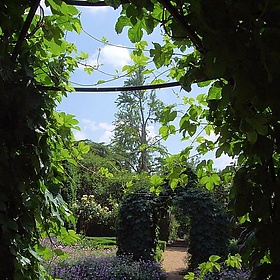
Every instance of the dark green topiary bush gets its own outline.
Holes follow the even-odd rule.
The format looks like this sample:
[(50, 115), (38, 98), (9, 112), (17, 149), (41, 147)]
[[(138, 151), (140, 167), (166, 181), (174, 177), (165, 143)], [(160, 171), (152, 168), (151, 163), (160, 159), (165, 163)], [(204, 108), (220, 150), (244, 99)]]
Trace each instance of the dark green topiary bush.
[(196, 188), (188, 188), (177, 193), (177, 194), (174, 198), (174, 204), (181, 209), (183, 214), (190, 216), (191, 220), (191, 226), (189, 240), (190, 244), (189, 251), (191, 258), (189, 266), (190, 269), (194, 269), (201, 263), (208, 260), (209, 256), (216, 255), (223, 257), (227, 254), (229, 235), (229, 225), (227, 216), (219, 202), (214, 199), (208, 191)]
[(156, 252), (157, 241), (156, 232), (156, 224), (157, 220), (156, 207), (156, 200), (155, 196), (146, 192), (141, 193), (129, 194), (123, 201), (119, 213), (119, 218), (117, 228), (117, 242), (118, 248), (117, 255), (131, 255), (134, 260), (153, 260)]

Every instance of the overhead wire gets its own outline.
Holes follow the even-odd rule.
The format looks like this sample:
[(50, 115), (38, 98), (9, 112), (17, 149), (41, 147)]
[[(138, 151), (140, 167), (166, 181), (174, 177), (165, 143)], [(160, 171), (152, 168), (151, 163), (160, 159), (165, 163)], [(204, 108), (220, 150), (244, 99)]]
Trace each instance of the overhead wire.
[[(132, 86), (112, 87), (74, 87), (74, 92), (86, 92), (90, 93), (99, 92), (115, 92), (143, 90), (148, 90), (166, 88), (182, 86), (179, 82), (168, 82), (170, 83), (154, 84), (144, 85)], [(64, 89), (60, 87), (48, 86), (37, 85), (37, 88), (41, 90), (50, 91), (60, 91)]]
[(68, 0), (63, 0), (66, 4), (70, 5), (79, 6), (83, 6), (100, 7), (105, 7), (110, 6), (104, 2), (106, 1), (91, 2), (85, 1)]

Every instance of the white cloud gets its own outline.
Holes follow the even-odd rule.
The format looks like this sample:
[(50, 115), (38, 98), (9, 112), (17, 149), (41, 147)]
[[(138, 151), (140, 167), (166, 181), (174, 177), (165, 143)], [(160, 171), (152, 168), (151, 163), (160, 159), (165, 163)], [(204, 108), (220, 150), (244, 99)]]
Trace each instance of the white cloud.
[(100, 142), (109, 143), (110, 141), (111, 136), (113, 135), (114, 125), (110, 124), (106, 122), (98, 122), (88, 119), (82, 119), (80, 123), (80, 127), (81, 131), (77, 132), (74, 133), (75, 137), (76, 140), (87, 139), (89, 139), (96, 142)]
[[(120, 71), (123, 67), (124, 66), (130, 64), (131, 60), (129, 51), (125, 48), (122, 48), (121, 45), (115, 46), (114, 46), (107, 45), (102, 48), (100, 48), (92, 55), (87, 59), (84, 62), (84, 64), (89, 65), (95, 68), (99, 69), (102, 67), (110, 66), (114, 68), (114, 70), (118, 70)], [(79, 65), (79, 69), (84, 69), (85, 67), (84, 65), (80, 64)]]
[(107, 144), (109, 143), (113, 135), (114, 125), (106, 123), (107, 122), (100, 122), (102, 123), (98, 123), (98, 124), (96, 127), (100, 130), (105, 132), (100, 136), (99, 141), (99, 142), (103, 142)]
[(100, 62), (105, 65), (107, 64), (111, 65), (116, 68), (120, 69), (124, 66), (130, 63), (131, 61), (129, 52), (126, 48), (122, 48), (121, 45), (115, 46), (114, 46), (107, 45), (101, 49), (100, 56)]
[(100, 124), (99, 122), (99, 127), (102, 129), (109, 130), (113, 130), (114, 129), (114, 125), (106, 123), (107, 122), (101, 122)]
[(88, 130), (93, 131), (93, 132), (96, 131), (100, 130), (100, 128), (97, 122), (89, 120), (87, 120), (84, 124), (84, 128)]
[(84, 129), (87, 129), (93, 131), (105, 130), (109, 130), (110, 131), (114, 129), (114, 125), (110, 124), (106, 122), (99, 122), (93, 121), (89, 119), (82, 119), (81, 124), (82, 124)]
[(99, 138), (99, 142), (104, 142), (106, 144), (110, 143), (110, 141), (113, 135), (113, 132), (111, 131), (107, 131), (109, 130), (105, 131), (103, 135)]
[(73, 131), (74, 136), (76, 141), (83, 140), (87, 139), (86, 135), (83, 131), (79, 131), (75, 130), (76, 131)]

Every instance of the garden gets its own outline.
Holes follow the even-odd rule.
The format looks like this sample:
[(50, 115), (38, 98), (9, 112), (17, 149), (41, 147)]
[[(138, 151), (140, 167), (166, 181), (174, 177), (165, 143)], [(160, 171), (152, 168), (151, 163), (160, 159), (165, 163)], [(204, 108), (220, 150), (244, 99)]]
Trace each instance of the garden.
[(117, 247), (115, 238), (90, 238), (80, 237), (78, 242), (70, 246), (53, 240), (51, 244), (49, 240), (46, 240), (44, 245), (53, 250), (60, 250), (59, 256), (51, 254), (48, 259), (43, 262), (43, 264), (49, 274), (56, 278), (73, 280), (88, 279), (112, 280), (123, 279), (157, 279), (162, 280), (166, 279), (166, 274), (162, 269), (159, 263), (152, 261), (139, 260), (134, 262), (130, 256), (123, 256), (117, 257), (116, 254)]
[[(280, 131), (279, 74), (280, 8), (278, 0), (266, 1), (196, 0), (171, 1), (163, 0), (107, 0), (101, 1), (45, 0), (43, 5), (40, 0), (0, 1), (0, 256), (0, 277), (6, 280), (71, 279), (167, 279), (161, 266), (163, 246), (179, 238), (187, 244), (189, 253), (184, 278), (188, 280), (205, 279), (237, 279), (278, 280), (280, 268), (280, 187)], [(78, 69), (94, 75), (102, 65), (88, 65), (88, 55), (79, 51), (74, 43), (67, 40), (69, 33), (82, 34), (81, 14), (76, 5), (95, 8), (108, 7), (120, 11), (115, 27), (116, 34), (127, 32), (127, 37), (135, 47), (129, 48), (131, 63), (123, 67), (121, 73), (112, 74), (110, 80), (121, 77), (126, 79), (123, 86), (112, 90), (120, 92), (115, 102), (117, 110), (113, 124), (113, 136), (109, 144), (75, 140), (73, 131), (79, 131), (78, 122), (74, 115), (57, 110), (57, 104), (71, 92), (82, 90), (71, 83), (71, 75)], [(165, 104), (156, 94), (156, 89), (180, 86), (181, 104)], [(186, 145), (180, 153), (171, 155), (162, 142), (177, 133)], [(233, 160), (219, 171), (214, 166), (214, 159), (226, 155)], [(149, 43), (143, 39), (156, 30), (160, 30), (161, 40)], [(98, 91), (103, 80), (97, 80), (94, 88), (82, 87), (83, 91)], [(195, 96), (189, 95), (194, 87), (203, 91)], [(154, 126), (159, 127), (157, 136), (151, 133)], [(105, 37), (98, 41), (110, 46)]]
[[(186, 185), (178, 184), (176, 190), (172, 190), (168, 183), (161, 182), (162, 190), (158, 195), (150, 191), (152, 183), (146, 180), (147, 188), (136, 184), (127, 191), (122, 194), (118, 192), (118, 200), (122, 196), (120, 204), (113, 202), (114, 189), (111, 184), (117, 184), (117, 176), (103, 175), (99, 177), (91, 176), (87, 172), (79, 173), (81, 167), (72, 167), (72, 174), (80, 174), (80, 176), (73, 176), (70, 181), (65, 181), (66, 190), (69, 191), (69, 182), (72, 183), (77, 194), (74, 198), (65, 192), (65, 199), (76, 200), (71, 206), (76, 219), (76, 229), (81, 233), (77, 234), (72, 230), (72, 238), (69, 245), (62, 239), (57, 239), (56, 237), (43, 239), (41, 245), (45, 248), (43, 265), (48, 273), (54, 278), (79, 280), (80, 279), (102, 279), (107, 280), (140, 279), (167, 279), (168, 274), (162, 266), (164, 250), (178, 240), (184, 241), (187, 250), (184, 269), (181, 273), (181, 277), (187, 279), (213, 279), (244, 280), (249, 279), (249, 270), (244, 269), (238, 249), (238, 245), (232, 233), (238, 228), (230, 222), (230, 213), (226, 210), (227, 199), (227, 189), (222, 185), (211, 194), (200, 185), (192, 167), (188, 165), (184, 170), (189, 179)], [(100, 160), (95, 151), (96, 144), (87, 142), (91, 147), (88, 154), (84, 156), (83, 165), (93, 169)], [(89, 186), (93, 184), (98, 185), (98, 180), (104, 184), (95, 195)], [(105, 228), (111, 237), (100, 236)], [(82, 184), (75, 184), (73, 178)], [(107, 153), (103, 153), (102, 157), (107, 157)], [(95, 161), (88, 160), (95, 156)], [(88, 194), (83, 194), (86, 189)], [(102, 189), (106, 195), (102, 195)], [(131, 177), (125, 179), (130, 181)], [(123, 175), (120, 179), (124, 180)], [(142, 177), (140, 182), (144, 181)], [(79, 194), (82, 189), (83, 193)]]

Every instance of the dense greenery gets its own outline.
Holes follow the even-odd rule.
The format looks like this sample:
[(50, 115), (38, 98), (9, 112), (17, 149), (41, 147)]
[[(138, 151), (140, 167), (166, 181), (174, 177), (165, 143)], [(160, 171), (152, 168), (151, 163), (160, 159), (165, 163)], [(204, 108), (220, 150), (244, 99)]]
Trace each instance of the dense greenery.
[(127, 173), (118, 163), (118, 157), (111, 152), (109, 147), (102, 144), (93, 143), (88, 140), (86, 142), (89, 148), (88, 153), (83, 158), (79, 160), (77, 165), (69, 164), (66, 165), (66, 172), (67, 176), (62, 191), (63, 198), (67, 201), (76, 218), (76, 230), (85, 234), (94, 235), (94, 227), (92, 230), (92, 225), (106, 225), (107, 231), (114, 228), (118, 205), (118, 202), (123, 195), (126, 187), (126, 182), (132, 178)]
[(157, 221), (158, 218), (157, 213), (156, 200), (154, 195), (147, 192), (137, 192), (129, 195), (124, 199), (120, 208), (117, 229), (117, 235), (118, 255), (130, 255), (135, 260), (153, 260), (156, 253), (157, 239), (156, 233)]
[(167, 171), (169, 170), (167, 178), (170, 179), (170, 175), (176, 172), (181, 172), (181, 178), (173, 191), (169, 183), (162, 186), (163, 190), (159, 197), (165, 206), (165, 210), (169, 205), (170, 211), (177, 221), (178, 225), (177, 229), (177, 233), (188, 242), (190, 257), (188, 265), (189, 270), (197, 268), (199, 264), (208, 260), (211, 255), (219, 255), (223, 258), (227, 257), (230, 234), (229, 217), (224, 202), (220, 197), (217, 200), (215, 192), (210, 192), (200, 185), (196, 174), (190, 164), (185, 163), (179, 155), (172, 156), (172, 161), (168, 160), (165, 165)]
[[(62, 196), (68, 203), (76, 218), (76, 230), (85, 234), (94, 236), (102, 234), (100, 231), (104, 231), (104, 234), (114, 234), (115, 228), (115, 223), (119, 204), (122, 200), (125, 194), (136, 191), (150, 188), (150, 184), (148, 175), (144, 173), (137, 174), (129, 170), (123, 162), (125, 155), (120, 155), (113, 146), (95, 143), (88, 140), (85, 141), (89, 150), (83, 157), (83, 159), (79, 159), (77, 165), (69, 164), (66, 165), (66, 173), (67, 177), (63, 183)], [(77, 142), (75, 146), (79, 146), (81, 142)]]
[(224, 258), (228, 254), (229, 225), (227, 217), (224, 210), (221, 206), (207, 190), (196, 188), (189, 188), (184, 191), (179, 192), (174, 198), (173, 203), (181, 210), (184, 215), (188, 215), (191, 219), (191, 224), (189, 236), (189, 249), (188, 251), (191, 255), (189, 266), (190, 269), (195, 269), (199, 264), (208, 260), (211, 255), (219, 255)]
[[(216, 155), (219, 156), (224, 153), (237, 159), (237, 168), (227, 171), (234, 171), (234, 183), (231, 189), (231, 204), (234, 215), (247, 227), (242, 237), (243, 242), (242, 259), (252, 267), (252, 277), (259, 279), (277, 279), (279, 275), (280, 263), (279, 253), (280, 241), (276, 238), (280, 225), (279, 158), (279, 113), (278, 82), (280, 59), (278, 44), (280, 37), (279, 21), (280, 17), (279, 1), (243, 1), (217, 0), (211, 1), (201, 0), (169, 1), (165, 0), (155, 1), (137, 1), (131, 0), (129, 4), (122, 4), (123, 12), (116, 25), (117, 32), (121, 32), (126, 25), (129, 29), (127, 34), (132, 42), (141, 41), (144, 29), (149, 35), (159, 23), (163, 27), (167, 37), (164, 44), (154, 43), (154, 48), (149, 51), (157, 68), (174, 63), (169, 76), (179, 81), (186, 90), (190, 91), (193, 84), (200, 86), (210, 85), (208, 93), (199, 95), (196, 100), (192, 98), (186, 98), (186, 111), (180, 122), (180, 129), (184, 136), (194, 136), (203, 121), (207, 120), (206, 133), (215, 132), (218, 136), (216, 141), (207, 140), (203, 136), (196, 138), (199, 144), (198, 151), (202, 154), (217, 147)], [(209, 189), (219, 182), (218, 176), (212, 170), (210, 161), (200, 165), (199, 178)], [(163, 130), (165, 134), (169, 132), (169, 125), (167, 121)], [(178, 50), (182, 52), (181, 56), (174, 54)], [(186, 149), (186, 156), (188, 156), (190, 149)], [(189, 46), (194, 48), (187, 52)]]
[[(59, 5), (55, 2), (49, 1), (53, 14), (45, 17), (35, 14), (39, 1), (17, 1), (1, 2), (0, 7), (1, 14), (0, 25), (0, 44), (1, 48), (0, 57), (1, 72), (0, 77), (0, 132), (1, 136), (0, 145), (1, 162), (0, 177), (1, 194), (0, 199), (0, 237), (1, 241), (0, 252), (0, 271), (2, 279), (38, 279), (42, 273), (38, 255), (44, 252), (38, 243), (39, 237), (54, 234), (61, 238), (72, 240), (75, 235), (69, 236), (64, 226), (65, 221), (72, 224), (74, 220), (59, 192), (60, 186), (64, 178), (62, 161), (73, 160), (72, 154), (80, 157), (79, 148), (74, 148), (71, 129), (76, 127), (77, 122), (73, 117), (64, 113), (57, 113), (53, 110), (67, 87), (67, 79), (75, 64), (74, 59), (70, 57), (70, 53), (75, 50), (74, 46), (63, 39), (64, 30), (79, 31), (80, 26), (77, 9), (63, 4)], [(56, 92), (47, 90), (46, 86), (60, 86), (62, 91)]]
[[(200, 155), (217, 148), (216, 155), (227, 154), (235, 158), (237, 167), (226, 170), (234, 175), (231, 193), (231, 210), (247, 230), (242, 235), (242, 257), (252, 268), (252, 276), (256, 279), (278, 279), (280, 266), (280, 240), (278, 236), (280, 226), (279, 157), (280, 144), (278, 82), (280, 59), (278, 43), (280, 38), (280, 5), (278, 0), (264, 1), (200, 0), (170, 1), (165, 0), (125, 1), (105, 1), (115, 7), (122, 4), (123, 11), (116, 25), (116, 31), (121, 32), (127, 25), (130, 41), (140, 42), (144, 29), (149, 35), (157, 25), (161, 24), (166, 34), (163, 45), (154, 41), (150, 54), (157, 67), (172, 66), (169, 76), (179, 81), (186, 90), (191, 90), (192, 84), (209, 87), (208, 93), (199, 95), (196, 99), (185, 97), (186, 110), (180, 122), (180, 129), (184, 137), (195, 136), (202, 122), (208, 121), (204, 131), (209, 135), (213, 131), (219, 136), (213, 142), (201, 135), (196, 138)], [(77, 148), (71, 148), (72, 136), (70, 130), (77, 124), (71, 115), (54, 113), (54, 107), (67, 87), (67, 81), (75, 63), (70, 54), (76, 48), (63, 40), (64, 31), (80, 31), (80, 26), (77, 9), (59, 0), (45, 2), (51, 6), (51, 16), (34, 15), (38, 1), (16, 0), (0, 3), (0, 58), (1, 72), (0, 77), (1, 103), (0, 118), (1, 146), (0, 196), (1, 277), (9, 279), (39, 279), (39, 261), (34, 249), (38, 248), (38, 238), (40, 234), (52, 233), (66, 235), (66, 230), (60, 227), (66, 218), (73, 220), (59, 194), (59, 187), (64, 175), (62, 161), (79, 157), (79, 151), (86, 150), (82, 144)], [(209, 189), (220, 183), (219, 176), (213, 171), (211, 161), (205, 162), (198, 167), (198, 179)], [(174, 125), (169, 123), (178, 115), (173, 106), (166, 108), (161, 131), (164, 138), (175, 132)], [(169, 178), (172, 186), (181, 178), (182, 172), (175, 170)], [(61, 92), (47, 90), (50, 85), (62, 88)], [(191, 146), (185, 150), (184, 158), (189, 157)], [(134, 55), (144, 56), (140, 48)]]

